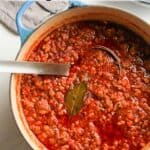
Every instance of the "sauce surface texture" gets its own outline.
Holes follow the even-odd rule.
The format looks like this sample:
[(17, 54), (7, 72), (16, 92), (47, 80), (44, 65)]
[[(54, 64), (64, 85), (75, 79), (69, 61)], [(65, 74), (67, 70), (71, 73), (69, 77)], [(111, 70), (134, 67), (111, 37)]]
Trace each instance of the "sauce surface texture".
[[(100, 22), (87, 21), (83, 22), (78, 22), (63, 26), (46, 36), (40, 43), (31, 53), (27, 60), (30, 61), (46, 62), (65, 63), (71, 63), (70, 73), (68, 77), (56, 76), (22, 75), (21, 84), (21, 102), (24, 114), (30, 128), (37, 138), (50, 150), (141, 150), (150, 140), (150, 75), (148, 72), (148, 68), (150, 72), (149, 62), (150, 46), (146, 44), (143, 40), (129, 30), (109, 22)], [(65, 102), (65, 97), (68, 91), (81, 82), (86, 82), (87, 86), (87, 90), (84, 99), (84, 104), (78, 113), (70, 117), (66, 109)], [(104, 51), (91, 48), (97, 45), (102, 45), (111, 49), (121, 60), (121, 68), (120, 73), (113, 57), (108, 53)]]

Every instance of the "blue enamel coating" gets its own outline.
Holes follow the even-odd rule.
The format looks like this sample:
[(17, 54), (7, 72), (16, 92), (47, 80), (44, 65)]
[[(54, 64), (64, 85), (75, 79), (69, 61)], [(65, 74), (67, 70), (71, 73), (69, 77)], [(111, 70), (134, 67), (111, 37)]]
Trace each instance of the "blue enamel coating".
[[(32, 0), (28, 0), (28, 2), (27, 0), (19, 10), (17, 13), (16, 17), (16, 21), (17, 29), (21, 39), (21, 44), (23, 44), (29, 36), (30, 36), (34, 29), (30, 29), (25, 27), (22, 22), (22, 18), (25, 12), (30, 6), (33, 2), (36, 2)], [(68, 6), (70, 7), (66, 8), (66, 10), (73, 7), (78, 7), (85, 6), (85, 4), (80, 0), (69, 0), (70, 5)]]
[(80, 0), (69, 0), (70, 6), (71, 7), (78, 7), (85, 6), (85, 4)]
[(26, 28), (23, 24), (22, 21), (22, 17), (26, 10), (27, 9), (31, 6), (30, 5), (35, 1), (28, 0), (30, 1), (25, 2), (22, 7), (21, 7), (17, 13), (16, 17), (16, 21), (17, 29), (21, 39), (21, 43), (22, 45), (33, 31), (33, 29)]

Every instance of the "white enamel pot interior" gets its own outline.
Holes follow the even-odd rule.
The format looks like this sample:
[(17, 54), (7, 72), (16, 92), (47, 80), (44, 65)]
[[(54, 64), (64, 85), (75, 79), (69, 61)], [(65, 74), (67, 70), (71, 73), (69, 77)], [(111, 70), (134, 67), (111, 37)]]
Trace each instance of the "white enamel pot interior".
[[(66, 11), (55, 16), (47, 21), (42, 25), (35, 31), (32, 34), (27, 40), (22, 47), (18, 55), (16, 60), (19, 61), (25, 60), (30, 54), (30, 53), (37, 44), (49, 33), (61, 26), (69, 23), (84, 20), (105, 20), (114, 22), (118, 24), (120, 24), (132, 30), (136, 33), (138, 34), (150, 44), (150, 25), (146, 23), (140, 19), (128, 13), (118, 9), (108, 7), (92, 6), (86, 6), (88, 7), (74, 8)], [(46, 149), (43, 144), (39, 142), (39, 141), (32, 132), (29, 128), (24, 115), (23, 112), (20, 101), (20, 83), (21, 75), (12, 74), (11, 78), (10, 91), (11, 103), (12, 111), (17, 124), (23, 136), (32, 148), (38, 150), (42, 150)], [(150, 149), (148, 145), (146, 149)]]

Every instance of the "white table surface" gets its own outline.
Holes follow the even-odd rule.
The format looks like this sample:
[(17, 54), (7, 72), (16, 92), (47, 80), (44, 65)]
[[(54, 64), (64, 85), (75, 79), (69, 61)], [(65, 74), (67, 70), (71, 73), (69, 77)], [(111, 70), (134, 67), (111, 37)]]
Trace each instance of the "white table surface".
[[(29, 150), (31, 149), (25, 141), (18, 130), (18, 129), (14, 120), (11, 110), (9, 98), (9, 86), (10, 74), (5, 73), (1, 73), (0, 76), (0, 149), (3, 150)], [(18, 51), (20, 47), (20, 40), (19, 36), (15, 35), (8, 30), (5, 26), (0, 23), (0, 60), (14, 60)], [(93, 0), (87, 2), (87, 0), (82, 0), (90, 4), (107, 5), (112, 5), (126, 10), (140, 17), (146, 21), (150, 24), (150, 7), (145, 7), (144, 5), (140, 5), (136, 2), (126, 2), (128, 1), (120, 2), (105, 2)]]

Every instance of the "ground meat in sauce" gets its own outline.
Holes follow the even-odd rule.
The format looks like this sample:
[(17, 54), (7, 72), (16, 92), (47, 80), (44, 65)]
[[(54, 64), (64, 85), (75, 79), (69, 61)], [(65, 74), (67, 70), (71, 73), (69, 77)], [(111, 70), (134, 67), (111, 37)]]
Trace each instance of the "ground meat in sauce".
[[(32, 61), (66, 63), (71, 63), (71, 69), (68, 77), (56, 76), (24, 75), (22, 76), (21, 85), (21, 101), (24, 113), (25, 116), (30, 128), (39, 140), (50, 150), (141, 150), (150, 140), (150, 76), (143, 60), (149, 61), (150, 46), (148, 45), (139, 37), (123, 27), (109, 22), (102, 22), (87, 21), (83, 22), (78, 22), (63, 26), (51, 33), (41, 41), (39, 45), (34, 49), (27, 60)], [(88, 89), (84, 103), (84, 105), (78, 114), (69, 119), (64, 103), (64, 96), (71, 87), (85, 80), (86, 78)], [(121, 60), (121, 71), (118, 75), (118, 69), (113, 58), (106, 52), (90, 48), (99, 44), (111, 48)]]

